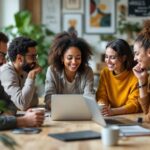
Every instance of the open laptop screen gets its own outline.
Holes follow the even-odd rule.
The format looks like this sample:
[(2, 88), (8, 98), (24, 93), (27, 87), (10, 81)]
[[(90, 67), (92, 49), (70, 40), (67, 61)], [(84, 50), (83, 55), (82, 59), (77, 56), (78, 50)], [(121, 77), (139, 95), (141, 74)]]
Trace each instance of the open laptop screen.
[(87, 105), (85, 100), (84, 99), (83, 95), (77, 94), (55, 94), (57, 95), (52, 95), (51, 104), (51, 116), (52, 120), (91, 120), (92, 116), (88, 106)]

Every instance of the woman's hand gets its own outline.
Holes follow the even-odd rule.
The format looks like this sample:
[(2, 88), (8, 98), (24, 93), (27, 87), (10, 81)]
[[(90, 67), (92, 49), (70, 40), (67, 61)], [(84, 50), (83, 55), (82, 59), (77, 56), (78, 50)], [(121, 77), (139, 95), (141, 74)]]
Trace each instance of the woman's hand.
[(112, 111), (110, 104), (109, 106), (105, 105), (105, 107), (104, 105), (101, 111), (102, 115), (105, 116), (112, 116), (113, 114), (113, 109)]
[(143, 84), (147, 82), (148, 74), (147, 75), (147, 70), (146, 69), (142, 69), (138, 63), (133, 69), (133, 71), (135, 75), (138, 79), (140, 84)]

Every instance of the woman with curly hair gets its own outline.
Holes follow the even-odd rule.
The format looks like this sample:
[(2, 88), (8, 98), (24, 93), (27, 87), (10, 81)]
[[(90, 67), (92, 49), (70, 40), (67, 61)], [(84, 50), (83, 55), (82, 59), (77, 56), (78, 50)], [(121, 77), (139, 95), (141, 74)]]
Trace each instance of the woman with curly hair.
[(136, 39), (134, 45), (134, 54), (135, 54), (134, 58), (138, 63), (133, 69), (133, 71), (138, 80), (139, 86), (138, 84), (139, 92), (140, 96), (139, 101), (141, 105), (143, 111), (145, 115), (144, 120), (144, 121), (149, 122), (150, 122), (150, 74), (149, 76), (150, 72), (150, 20), (146, 20), (144, 24), (144, 28), (143, 29), (139, 34)]
[(79, 38), (73, 33), (62, 32), (56, 36), (53, 42), (51, 47), (51, 51), (49, 55), (49, 63), (50, 65), (47, 70), (45, 86), (45, 97), (46, 107), (50, 109), (51, 97), (52, 94), (79, 94), (90, 95), (94, 94), (93, 85), (94, 80), (93, 76), (93, 72), (91, 68), (88, 66), (88, 62), (90, 59), (92, 54), (90, 45), (84, 40), (81, 38)]

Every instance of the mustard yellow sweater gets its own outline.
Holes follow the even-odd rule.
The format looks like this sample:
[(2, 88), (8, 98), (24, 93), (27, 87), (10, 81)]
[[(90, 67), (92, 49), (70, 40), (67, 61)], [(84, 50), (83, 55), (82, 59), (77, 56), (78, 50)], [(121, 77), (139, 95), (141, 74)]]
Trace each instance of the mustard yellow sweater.
[(138, 81), (136, 77), (134, 75), (132, 71), (124, 71), (120, 74), (118, 75), (114, 75), (113, 72), (109, 71), (108, 68), (104, 68), (101, 72), (100, 75), (100, 79), (98, 87), (96, 94), (96, 98), (99, 104), (99, 102), (101, 102), (112, 106), (110, 107), (115, 108), (123, 106), (125, 107), (127, 111), (126, 113), (134, 113), (139, 111), (140, 107), (138, 102), (139, 92), (137, 87)]

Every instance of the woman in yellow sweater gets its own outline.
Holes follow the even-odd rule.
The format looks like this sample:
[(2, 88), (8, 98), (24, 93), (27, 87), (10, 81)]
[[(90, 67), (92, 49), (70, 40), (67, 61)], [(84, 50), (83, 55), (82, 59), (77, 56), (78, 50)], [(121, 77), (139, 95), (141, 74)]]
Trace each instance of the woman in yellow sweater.
[(135, 113), (139, 111), (139, 105), (138, 100), (139, 94), (137, 86), (138, 81), (134, 75), (132, 71), (132, 69), (134, 65), (134, 60), (132, 51), (129, 46), (127, 42), (121, 39), (117, 39), (108, 43), (106, 47), (105, 60), (107, 67), (102, 70), (100, 74), (100, 79), (98, 88), (96, 94), (96, 98), (98, 103), (102, 103), (106, 104), (102, 111), (102, 115), (109, 116), (122, 114)]

